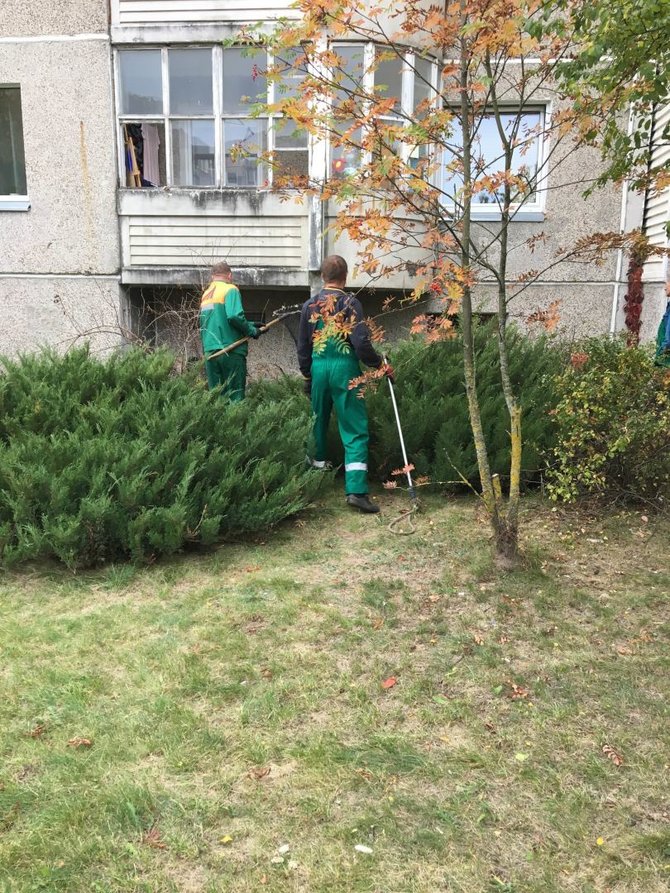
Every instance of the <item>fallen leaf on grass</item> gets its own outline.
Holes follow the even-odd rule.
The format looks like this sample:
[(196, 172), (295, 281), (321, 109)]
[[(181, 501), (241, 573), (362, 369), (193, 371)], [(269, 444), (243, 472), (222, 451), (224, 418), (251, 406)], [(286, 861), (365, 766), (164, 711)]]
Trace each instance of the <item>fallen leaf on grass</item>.
[(270, 681), (273, 677), (273, 673), (271, 669), (267, 667), (265, 667), (261, 669), (261, 676), (265, 679)]
[(393, 676), (386, 678), (381, 684), (381, 687), (386, 690), (391, 688), (397, 684), (397, 678)]
[(596, 841), (597, 846), (603, 846), (604, 844), (604, 840), (602, 837), (598, 837)]
[(529, 690), (524, 687), (511, 682), (507, 683), (509, 689), (507, 693), (508, 697), (512, 700), (519, 700), (527, 698), (530, 694)]
[(604, 755), (614, 763), (614, 765), (618, 767), (623, 765), (624, 761), (620, 754), (617, 753), (615, 749), (607, 743), (602, 746), (602, 751)]
[(93, 745), (93, 741), (90, 739), (82, 737), (74, 737), (68, 741), (68, 746), (76, 749), (81, 748), (88, 748)]
[(278, 846), (277, 852), (279, 855), (283, 855), (287, 854), (290, 850), (290, 845), (288, 844), (284, 844), (279, 847)]
[(373, 628), (373, 629), (378, 630), (382, 628), (384, 624), (384, 618), (378, 617), (373, 619), (371, 624)]
[(526, 753), (519, 752), (515, 753), (515, 760), (519, 762), (524, 762), (528, 760), (529, 756), (527, 753)]
[(484, 638), (481, 634), (477, 633), (476, 632), (473, 636), (474, 641), (477, 646), (481, 646), (484, 642)]
[(358, 768), (354, 771), (367, 781), (371, 781), (373, 778), (373, 774), (368, 770), (364, 768)]
[(142, 838), (142, 843), (156, 849), (166, 849), (166, 845), (162, 840), (160, 832), (157, 826), (155, 825), (144, 834)]
[(224, 845), (230, 845), (233, 841), (233, 840), (232, 836), (228, 835), (223, 835), (225, 836), (221, 837), (219, 842)]
[(248, 566), (244, 568), (245, 572), (250, 573), (256, 572), (260, 570), (262, 566), (258, 565), (254, 565), (256, 566)]
[(28, 733), (29, 737), (36, 739), (42, 736), (46, 731), (46, 725), (39, 723)]
[(358, 852), (366, 854), (372, 854), (374, 850), (366, 845), (358, 844), (353, 847)]
[(271, 771), (271, 767), (263, 767), (260, 766), (256, 767), (252, 767), (247, 774), (248, 777), (254, 779), (259, 780), (269, 775)]
[(628, 646), (620, 643), (613, 646), (614, 650), (621, 656), (628, 656), (633, 654), (633, 650)]

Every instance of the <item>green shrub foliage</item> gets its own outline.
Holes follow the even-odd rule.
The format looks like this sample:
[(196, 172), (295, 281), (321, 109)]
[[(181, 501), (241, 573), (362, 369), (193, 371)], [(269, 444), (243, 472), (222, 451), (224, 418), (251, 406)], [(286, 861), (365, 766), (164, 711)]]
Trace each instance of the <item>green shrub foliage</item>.
[(557, 444), (554, 451), (554, 462), (549, 475), (551, 497), (568, 501), (591, 494), (640, 499), (665, 507), (670, 497), (670, 376), (667, 371), (655, 368), (650, 349), (627, 347), (624, 341), (604, 339), (590, 339), (573, 352), (572, 361), (557, 379), (557, 401), (555, 415), (557, 426)]
[[(427, 345), (419, 340), (402, 343), (390, 353), (390, 360), (396, 372), (396, 393), (409, 461), (416, 467), (415, 476), (427, 476), (432, 482), (478, 481), (477, 462), (470, 425), (463, 373), (462, 342), (459, 336), (449, 340)], [(553, 446), (554, 426), (550, 413), (554, 400), (553, 378), (563, 362), (564, 350), (545, 337), (533, 341), (512, 330), (509, 335), (510, 372), (522, 404), (523, 452), (524, 479), (537, 480), (547, 452)], [(476, 330), (477, 382), (483, 424), (492, 469), (504, 479), (509, 473), (510, 452), (508, 415), (501, 392), (500, 373), (496, 340), (490, 326), (481, 326)], [(376, 391), (368, 395), (371, 435), (371, 466), (377, 476), (384, 479), (403, 464), (395, 420), (387, 385), (383, 381)]]
[(256, 390), (248, 401), (234, 405), (216, 393), (208, 393), (198, 376), (172, 376), (172, 357), (163, 351), (149, 355), (133, 349), (100, 363), (83, 348), (61, 357), (51, 353), (27, 356), (15, 361), (3, 361), (4, 374), (0, 375), (0, 561), (10, 564), (29, 559), (56, 557), (73, 569), (127, 557), (143, 563), (195, 543), (210, 544), (216, 540), (263, 529), (302, 509), (313, 497), (319, 478), (304, 469), (305, 444), (310, 426), (309, 406), (302, 396), (290, 393), (277, 402), (272, 387)]

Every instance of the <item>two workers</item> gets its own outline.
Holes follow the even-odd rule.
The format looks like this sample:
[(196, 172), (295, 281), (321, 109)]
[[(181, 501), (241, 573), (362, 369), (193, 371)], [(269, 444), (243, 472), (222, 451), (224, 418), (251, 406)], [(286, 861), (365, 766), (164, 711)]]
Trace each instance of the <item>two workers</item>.
[[(325, 468), (327, 435), (331, 413), (334, 406), (345, 453), (345, 488), (347, 504), (365, 513), (376, 513), (380, 509), (369, 497), (367, 474), (369, 433), (366, 405), (360, 397), (360, 385), (351, 387), (350, 383), (361, 374), (361, 364), (378, 369), (383, 367), (385, 374), (392, 376), (392, 370), (374, 348), (360, 301), (345, 290), (348, 271), (346, 261), (337, 254), (324, 259), (321, 270), (324, 285), (319, 293), (305, 302), (301, 311), (298, 341), (298, 362), (315, 417), (314, 430), (315, 456), (310, 460), (314, 468)], [(201, 335), (209, 388), (221, 385), (233, 401), (244, 398), (247, 342), (237, 346), (229, 353), (212, 356), (236, 341), (246, 337), (257, 338), (263, 330), (246, 320), (239, 291), (233, 284), (230, 267), (224, 263), (214, 267), (212, 281), (202, 296), (200, 319)]]

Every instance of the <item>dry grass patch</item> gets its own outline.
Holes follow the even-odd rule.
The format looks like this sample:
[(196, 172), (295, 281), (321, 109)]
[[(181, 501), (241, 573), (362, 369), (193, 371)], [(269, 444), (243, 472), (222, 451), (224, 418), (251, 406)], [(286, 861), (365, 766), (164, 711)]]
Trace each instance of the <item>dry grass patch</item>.
[[(496, 572), (473, 501), (428, 498), (415, 537), (392, 537), (380, 521), (347, 512), (338, 493), (305, 519), (284, 524), (273, 536), (137, 571), (124, 565), (74, 578), (52, 568), (5, 577), (0, 606), (0, 748), (0, 891), (199, 893), (435, 893), (662, 893), (670, 877), (670, 816), (666, 802), (668, 693), (667, 523), (633, 514), (558, 513), (536, 500), (526, 500), (526, 567), (510, 573)], [(67, 747), (76, 736), (92, 742), (85, 748)], [(387, 516), (398, 502), (383, 494)]]

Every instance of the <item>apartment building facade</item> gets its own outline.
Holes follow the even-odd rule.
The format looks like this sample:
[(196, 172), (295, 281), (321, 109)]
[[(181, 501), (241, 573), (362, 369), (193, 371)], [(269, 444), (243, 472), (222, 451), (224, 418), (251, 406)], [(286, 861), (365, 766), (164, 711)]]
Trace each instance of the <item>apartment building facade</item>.
[[(90, 338), (95, 349), (111, 347), (128, 337), (137, 323), (137, 307), (197, 293), (211, 263), (226, 258), (233, 268), (250, 312), (261, 318), (280, 305), (303, 301), (317, 284), (322, 256), (338, 250), (354, 265), (357, 249), (343, 238), (335, 242), (328, 226), (336, 209), (296, 192), (288, 202), (273, 191), (273, 170), (255, 160), (254, 151), (272, 150), (277, 170), (323, 180), (354, 161), (324, 141), (281, 128), (274, 116), (252, 117), (251, 105), (260, 92), (265, 58), (255, 58), (233, 43), (241, 25), (298, 14), (277, 0), (201, 0), (77, 0), (59, 5), (5, 0), (0, 11), (0, 303), (3, 313), (0, 352), (13, 353), (48, 343), (63, 349), (80, 336)], [(526, 242), (541, 231), (533, 266), (584, 234), (647, 225), (658, 240), (666, 237), (667, 196), (636, 197), (611, 187), (583, 202), (581, 181), (585, 165), (597, 168), (597, 154), (579, 150), (561, 168), (562, 183), (555, 182), (519, 214), (514, 224), (518, 249), (510, 277), (530, 264)], [(565, 263), (528, 289), (513, 313), (521, 322), (532, 310), (560, 300), (561, 326), (568, 336), (613, 331), (622, 326), (626, 276), (625, 258), (613, 254), (602, 266)], [(362, 291), (368, 312), (374, 316), (389, 293), (399, 296), (415, 286), (410, 264), (383, 283), (371, 283), (361, 274), (351, 284)], [(283, 369), (293, 369), (293, 342), (289, 330), (278, 327), (252, 350), (252, 360)], [(650, 261), (647, 272), (651, 299), (645, 310), (643, 334), (649, 338), (660, 315), (665, 267)], [(401, 63), (383, 75), (410, 104), (421, 88)], [(537, 118), (538, 130), (552, 111), (553, 94), (547, 89), (528, 114)], [(390, 334), (407, 332), (412, 310), (391, 316)], [(348, 42), (339, 52), (370, 56), (376, 48)], [(482, 313), (492, 309), (492, 296), (483, 285), (476, 295)], [(416, 61), (427, 67), (425, 80), (437, 77), (437, 60)], [(491, 209), (482, 204), (476, 211), (481, 221), (491, 220)], [(284, 89), (300, 90), (299, 76), (293, 73)], [(544, 151), (539, 139), (534, 158)], [(258, 148), (240, 153), (237, 146)]]

